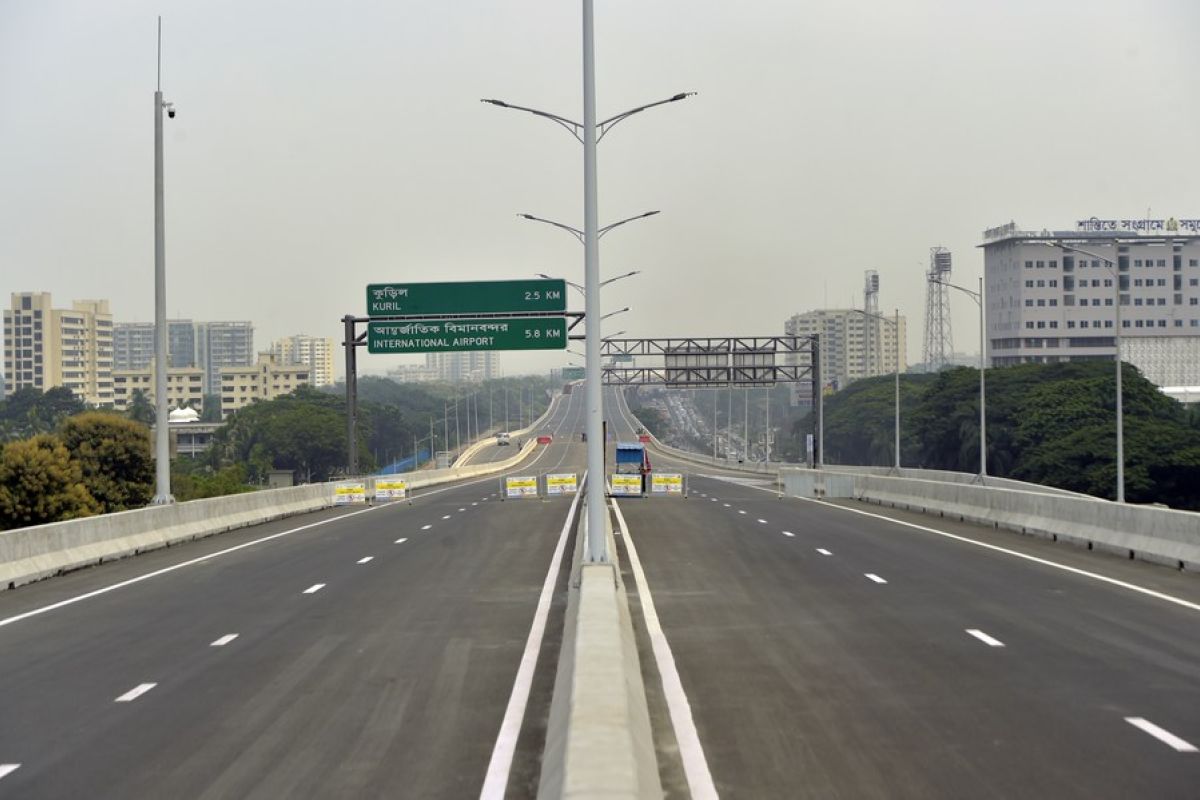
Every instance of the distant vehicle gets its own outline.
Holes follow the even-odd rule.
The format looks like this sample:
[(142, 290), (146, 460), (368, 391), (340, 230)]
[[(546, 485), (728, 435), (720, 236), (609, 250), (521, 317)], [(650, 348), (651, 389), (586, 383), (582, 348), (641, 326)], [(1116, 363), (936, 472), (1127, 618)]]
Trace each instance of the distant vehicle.
[(505, 432), (501, 432), (496, 435), (496, 446), (507, 446), (511, 445), (511, 437), (509, 433)]
[(587, 442), (587, 433), (582, 431), (581, 436), (581, 442)]
[(636, 430), (636, 434), (641, 435), (646, 433), (647, 432), (645, 428), (639, 426)]
[(640, 474), (642, 481), (642, 491), (645, 492), (647, 476), (651, 471), (649, 456), (643, 444), (639, 443), (617, 443), (615, 454), (615, 472), (619, 474)]

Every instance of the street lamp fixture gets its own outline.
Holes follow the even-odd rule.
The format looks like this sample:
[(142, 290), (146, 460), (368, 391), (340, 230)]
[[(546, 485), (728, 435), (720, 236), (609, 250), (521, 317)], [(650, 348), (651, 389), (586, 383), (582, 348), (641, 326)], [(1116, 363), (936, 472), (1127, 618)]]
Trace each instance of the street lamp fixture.
[[(480, 102), (503, 108), (522, 111), (548, 119), (563, 127), (581, 143), (585, 143), (585, 125), (555, 114), (506, 102), (502, 100), (483, 98)], [(668, 98), (647, 104), (628, 110), (595, 124), (596, 136), (595, 140), (597, 144), (615, 125), (631, 116), (657, 106), (680, 101), (698, 93), (695, 92), (680, 92)]]
[[(629, 277), (640, 274), (641, 270), (634, 270), (621, 275), (610, 278), (600, 282), (600, 288), (617, 281)], [(584, 287), (576, 283), (569, 281), (563, 281), (569, 286), (584, 294)], [(544, 273), (537, 273), (535, 277), (551, 280), (556, 279)]]
[[(1125, 503), (1125, 494), (1123, 424), (1123, 387), (1122, 364), (1121, 280), (1117, 263), (1107, 257), (1091, 251), (1054, 241), (1040, 241), (1039, 244), (1059, 249), (1066, 253), (1078, 253), (1103, 262), (1106, 270), (1112, 275), (1114, 288), (1116, 395), (1116, 473), (1116, 502)], [(1119, 240), (1113, 239), (1113, 248), (1119, 247)]]
[[(565, 230), (579, 240), (581, 244), (585, 243), (585, 232), (571, 226), (525, 213), (517, 213), (518, 218), (544, 223)], [(597, 239), (601, 238), (610, 231), (624, 224), (659, 214), (662, 211), (654, 210), (620, 220), (600, 228), (597, 232)]]
[(979, 292), (944, 281), (932, 281), (936, 283), (960, 291), (973, 299), (979, 308), (979, 325), (980, 347), (979, 365), (980, 389), (979, 414), (980, 460), (979, 475), (980, 483), (987, 475), (987, 450), (986, 431), (985, 348), (984, 310), (983, 295), (983, 278), (979, 277)]
[(879, 320), (893, 326), (895, 330), (896, 351), (895, 368), (894, 435), (894, 470), (898, 473), (901, 467), (900, 450), (900, 427), (901, 423), (900, 396), (900, 352), (899, 329), (899, 316), (897, 307), (894, 321), (882, 315), (868, 312), (860, 309), (853, 309), (856, 313)]

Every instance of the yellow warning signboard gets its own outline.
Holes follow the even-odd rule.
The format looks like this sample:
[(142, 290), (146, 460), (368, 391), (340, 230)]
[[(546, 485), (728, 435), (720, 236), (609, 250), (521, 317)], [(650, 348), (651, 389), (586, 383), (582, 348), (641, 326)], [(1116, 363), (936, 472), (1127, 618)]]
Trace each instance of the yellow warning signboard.
[(552, 474), (546, 474), (546, 495), (554, 495), (573, 494), (578, 492), (577, 477), (575, 473)]
[(651, 477), (651, 485), (650, 492), (656, 494), (683, 494), (683, 478), (682, 474), (661, 473), (653, 473)]
[(334, 505), (366, 504), (366, 485), (362, 482), (343, 482), (335, 484), (334, 489)]
[(376, 500), (387, 500), (402, 499), (406, 497), (407, 485), (406, 481), (398, 479), (389, 476), (375, 478), (375, 496)]
[(507, 498), (537, 497), (538, 492), (538, 482), (536, 476), (522, 476), (520, 477), (509, 477), (505, 479), (505, 493)]
[(610, 495), (630, 496), (628, 495), (639, 496), (642, 494), (642, 476), (639, 474), (612, 474), (610, 477)]

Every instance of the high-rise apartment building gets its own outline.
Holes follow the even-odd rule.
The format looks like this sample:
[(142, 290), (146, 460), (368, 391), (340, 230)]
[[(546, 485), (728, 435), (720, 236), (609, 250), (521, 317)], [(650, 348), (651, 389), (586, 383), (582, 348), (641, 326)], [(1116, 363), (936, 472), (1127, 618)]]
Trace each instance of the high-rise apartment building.
[(220, 370), (226, 367), (248, 367), (254, 364), (253, 324), (248, 321), (216, 321), (195, 323), (197, 365), (205, 370), (204, 390), (206, 394), (217, 394), (222, 388)]
[(1149, 380), (1161, 386), (1200, 385), (1200, 220), (1102, 220), (1094, 218), (1077, 222), (1075, 231), (1020, 231), (1014, 223), (985, 231), (983, 242), (986, 304), (985, 321), (988, 359), (991, 366), (1088, 360), (1111, 360), (1115, 357), (1118, 309), (1123, 360), (1137, 366)]
[[(887, 321), (867, 316), (855, 309), (821, 309), (796, 315), (785, 321), (784, 330), (787, 335), (820, 335), (821, 378), (824, 385), (840, 388), (860, 378), (893, 373), (896, 369), (898, 354), (900, 372), (907, 370), (906, 337), (906, 318), (900, 315), (897, 326), (895, 316), (885, 315)], [(807, 396), (806, 392), (793, 393), (793, 402), (804, 402)], [(797, 354), (798, 363), (807, 363), (807, 354)]]
[(42, 391), (59, 386), (69, 388), (79, 399), (93, 406), (107, 407), (113, 405), (113, 323), (107, 299), (74, 301), (71, 309), (53, 309), (50, 293), (42, 292), (12, 293), (10, 309), (4, 311), (4, 354), (5, 396), (23, 387), (33, 387)]
[(480, 382), (499, 377), (498, 353), (492, 351), (477, 351), (471, 352), (426, 353), (426, 367), (436, 372), (438, 380), (449, 382)]
[(310, 372), (306, 366), (295, 364), (282, 364), (270, 353), (258, 353), (258, 362), (249, 366), (223, 367), (220, 371), (220, 392), (222, 417), (227, 416), (253, 402), (260, 400), (271, 400), (290, 393), (301, 386), (310, 384)]
[(294, 335), (271, 342), (269, 352), (282, 364), (299, 364), (309, 367), (311, 384), (315, 386), (325, 386), (334, 384), (334, 341), (330, 338), (315, 337), (304, 335)]
[[(146, 322), (129, 323), (117, 322), (114, 327), (114, 369), (139, 371), (149, 368), (154, 360), (154, 324)], [(172, 369), (180, 369), (198, 366), (196, 347), (196, 325), (190, 320), (168, 320), (168, 366)]]

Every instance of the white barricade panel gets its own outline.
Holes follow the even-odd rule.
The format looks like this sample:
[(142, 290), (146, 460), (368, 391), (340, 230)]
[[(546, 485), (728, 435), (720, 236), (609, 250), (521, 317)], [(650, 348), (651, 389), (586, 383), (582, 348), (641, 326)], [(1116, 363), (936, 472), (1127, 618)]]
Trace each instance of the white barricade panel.
[(675, 494), (682, 495), (684, 486), (683, 475), (678, 473), (652, 473), (650, 490), (651, 494)]
[(538, 493), (538, 481), (536, 476), (513, 476), (505, 478), (505, 497), (510, 498), (537, 497)]
[(407, 490), (407, 482), (390, 476), (380, 476), (375, 479), (375, 496), (376, 500), (386, 500), (405, 499)]
[(612, 474), (610, 477), (610, 494), (616, 496), (625, 496), (629, 495), (640, 496), (642, 493), (642, 476), (639, 474)]
[(578, 481), (576, 473), (550, 473), (545, 476), (546, 493), (548, 496), (567, 495), (578, 493)]
[(334, 505), (366, 504), (366, 486), (364, 482), (341, 482), (334, 485)]

